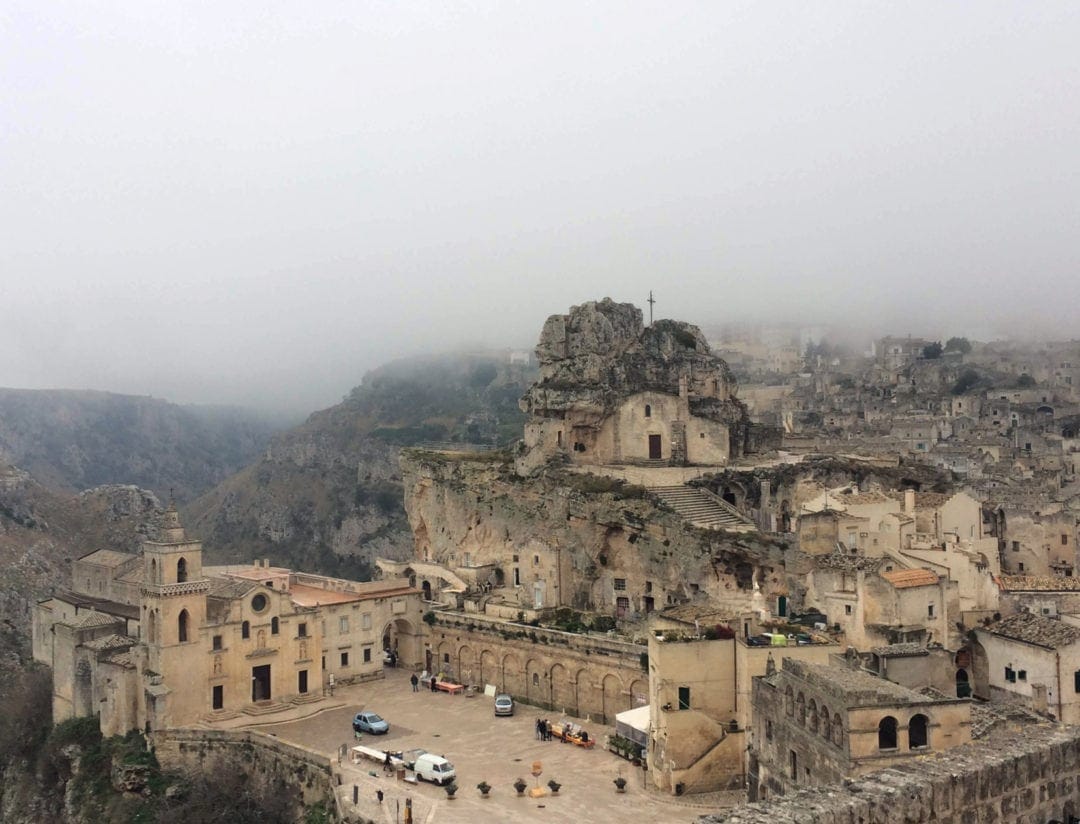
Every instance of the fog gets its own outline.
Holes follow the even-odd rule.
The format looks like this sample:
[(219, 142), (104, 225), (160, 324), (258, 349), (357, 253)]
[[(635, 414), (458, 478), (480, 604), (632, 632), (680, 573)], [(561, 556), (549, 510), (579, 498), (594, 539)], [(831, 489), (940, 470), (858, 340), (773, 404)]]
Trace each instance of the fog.
[(7, 0), (0, 17), (0, 386), (106, 389), (175, 399), (305, 411), (334, 403), (370, 368), (394, 356), (464, 347), (532, 347), (545, 316), (600, 296), (643, 303), (653, 289), (657, 315), (708, 325), (751, 319), (813, 320), (885, 333), (1076, 336), (1080, 162), (1080, 5), (1073, 3), (503, 3), (55, 2)]

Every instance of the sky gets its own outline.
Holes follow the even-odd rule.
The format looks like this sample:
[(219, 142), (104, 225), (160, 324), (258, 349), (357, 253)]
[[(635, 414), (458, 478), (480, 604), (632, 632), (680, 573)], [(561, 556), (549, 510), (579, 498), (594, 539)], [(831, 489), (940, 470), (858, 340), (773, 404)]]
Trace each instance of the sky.
[(546, 316), (606, 296), (642, 305), (652, 289), (658, 315), (709, 325), (775, 319), (827, 323), (883, 334), (1080, 337), (1080, 4), (1073, 2), (499, 2), (127, 2), (10, 0), (0, 5), (0, 386), (86, 388), (301, 412), (335, 404), (372, 367), (398, 356), (460, 348), (532, 348)]

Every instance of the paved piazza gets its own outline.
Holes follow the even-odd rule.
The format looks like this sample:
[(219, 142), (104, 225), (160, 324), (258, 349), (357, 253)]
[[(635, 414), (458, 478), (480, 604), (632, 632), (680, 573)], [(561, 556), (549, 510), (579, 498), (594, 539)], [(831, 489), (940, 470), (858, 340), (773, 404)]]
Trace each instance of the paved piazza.
[[(253, 728), (337, 757), (340, 747), (357, 743), (376, 748), (402, 751), (417, 747), (446, 756), (456, 767), (459, 790), (451, 802), (440, 787), (424, 783), (411, 785), (383, 775), (380, 764), (343, 765), (345, 810), (378, 822), (404, 822), (405, 797), (413, 798), (413, 824), (468, 824), (528, 822), (609, 822), (644, 821), (654, 824), (686, 824), (699, 815), (737, 802), (733, 794), (673, 797), (643, 790), (642, 770), (600, 747), (611, 729), (586, 723), (585, 728), (600, 741), (591, 751), (569, 744), (536, 741), (533, 724), (540, 715), (557, 721), (559, 716), (518, 703), (514, 717), (494, 718), (492, 698), (482, 695), (471, 697), (411, 690), (408, 670), (387, 670), (385, 680), (337, 689), (334, 700), (345, 700), (347, 704), (301, 720)], [(542, 787), (552, 778), (563, 785), (558, 796), (538, 798), (517, 797), (512, 785), (518, 776), (533, 784), (530, 768), (537, 759), (543, 764)], [(364, 736), (361, 742), (353, 742), (351, 727), (352, 714), (363, 709), (374, 711), (386, 718), (392, 727), (386, 736)], [(612, 779), (621, 774), (628, 779), (626, 794), (617, 793)], [(483, 780), (494, 786), (488, 799), (482, 799), (476, 785)], [(359, 787), (360, 803), (352, 807), (353, 784)], [(380, 789), (385, 793), (381, 809), (375, 794)]]

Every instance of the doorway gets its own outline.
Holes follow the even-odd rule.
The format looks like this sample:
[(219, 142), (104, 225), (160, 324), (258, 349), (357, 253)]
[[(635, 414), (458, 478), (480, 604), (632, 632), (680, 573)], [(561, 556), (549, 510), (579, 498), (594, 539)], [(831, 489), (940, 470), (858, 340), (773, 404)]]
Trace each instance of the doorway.
[(308, 670), (301, 670), (298, 674), (298, 693), (302, 695), (308, 692)]
[(212, 692), (212, 710), (219, 710), (223, 709), (223, 685), (214, 685)]
[(271, 697), (271, 665), (256, 666), (252, 668), (252, 702), (269, 701)]
[(661, 435), (657, 434), (650, 434), (648, 437), (649, 459), (652, 460), (659, 460), (662, 456)]

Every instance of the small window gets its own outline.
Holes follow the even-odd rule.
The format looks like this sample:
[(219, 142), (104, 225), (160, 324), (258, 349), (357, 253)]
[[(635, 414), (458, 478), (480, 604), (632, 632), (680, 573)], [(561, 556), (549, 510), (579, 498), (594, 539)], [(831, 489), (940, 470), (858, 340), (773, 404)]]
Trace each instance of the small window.
[(302, 622), (298, 624), (298, 637), (303, 638), (307, 638), (307, 624)]
[(1080, 694), (1080, 670), (1074, 671), (1074, 692)]
[(1061, 537), (1061, 544), (1064, 545), (1068, 545), (1068, 535), (1066, 534), (1062, 534)]
[(271, 634), (275, 635), (279, 634), (279, 629), (280, 627), (279, 622), (279, 618), (276, 616), (274, 616), (271, 621)]
[(1020, 545), (1019, 541), (1014, 540), (1013, 542), (1012, 540), (1011, 547), (1012, 551), (1016, 552), (1020, 550)]
[(361, 628), (364, 630), (370, 630), (372, 627), (372, 617), (371, 613), (362, 614), (361, 621)]
[(1017, 673), (1017, 677), (1019, 681), (1027, 681), (1027, 674), (1026, 670), (1019, 670)]
[(895, 718), (891, 716), (886, 716), (879, 721), (878, 734), (878, 745), (880, 750), (897, 749), (897, 722)]
[(257, 613), (265, 610), (268, 604), (268, 600), (265, 594), (261, 593), (257, 593), (251, 600), (251, 607)]
[(847, 615), (851, 615), (853, 611), (853, 608), (851, 604), (846, 604), (845, 607), (845, 614)]
[(646, 404), (644, 408), (644, 417), (648, 418), (652, 415), (651, 405)]
[(935, 610), (934, 604), (929, 604), (928, 607), (928, 617), (932, 618), (933, 616), (934, 618), (934, 608)]
[(243, 621), (241, 627), (241, 633), (243, 639), (250, 639), (250, 623), (247, 621)]
[(1004, 678), (1007, 682), (1011, 682), (1015, 683), (1016, 679), (1016, 672), (1010, 666), (1006, 666), (1004, 670)]
[(924, 748), (928, 746), (928, 717), (921, 714), (917, 714), (910, 719), (908, 730), (909, 746), (910, 749)]
[(690, 709), (690, 687), (678, 687), (678, 710), (685, 710)]
[(340, 655), (340, 666), (346, 669), (349, 665), (349, 652), (341, 652)]
[(349, 631), (349, 620), (348, 616), (341, 616), (339, 619), (339, 634), (347, 634)]
[(540, 561), (540, 556), (538, 555), (534, 555), (534, 566), (535, 566), (539, 565)]
[(533, 686), (539, 686), (539, 674), (537, 673), (533, 673), (532, 678), (532, 682)]
[(613, 586), (615, 591), (626, 591), (626, 579), (620, 578), (615, 578)]
[(795, 750), (789, 751), (790, 765), (790, 776), (794, 782), (798, 782), (798, 759)]
[(216, 651), (222, 649), (222, 635), (214, 635), (212, 638), (212, 649)]
[(1018, 566), (1018, 570), (1021, 572), (1025, 572), (1025, 566), (1023, 562), (1019, 562)]
[(371, 648), (366, 646), (363, 650), (363, 659), (364, 663), (371, 663)]
[(450, 662), (450, 657), (449, 653), (443, 653), (443, 663), (445, 664), (449, 664)]
[(771, 719), (766, 719), (766, 736), (767, 740), (771, 740), (773, 736), (773, 725)]

